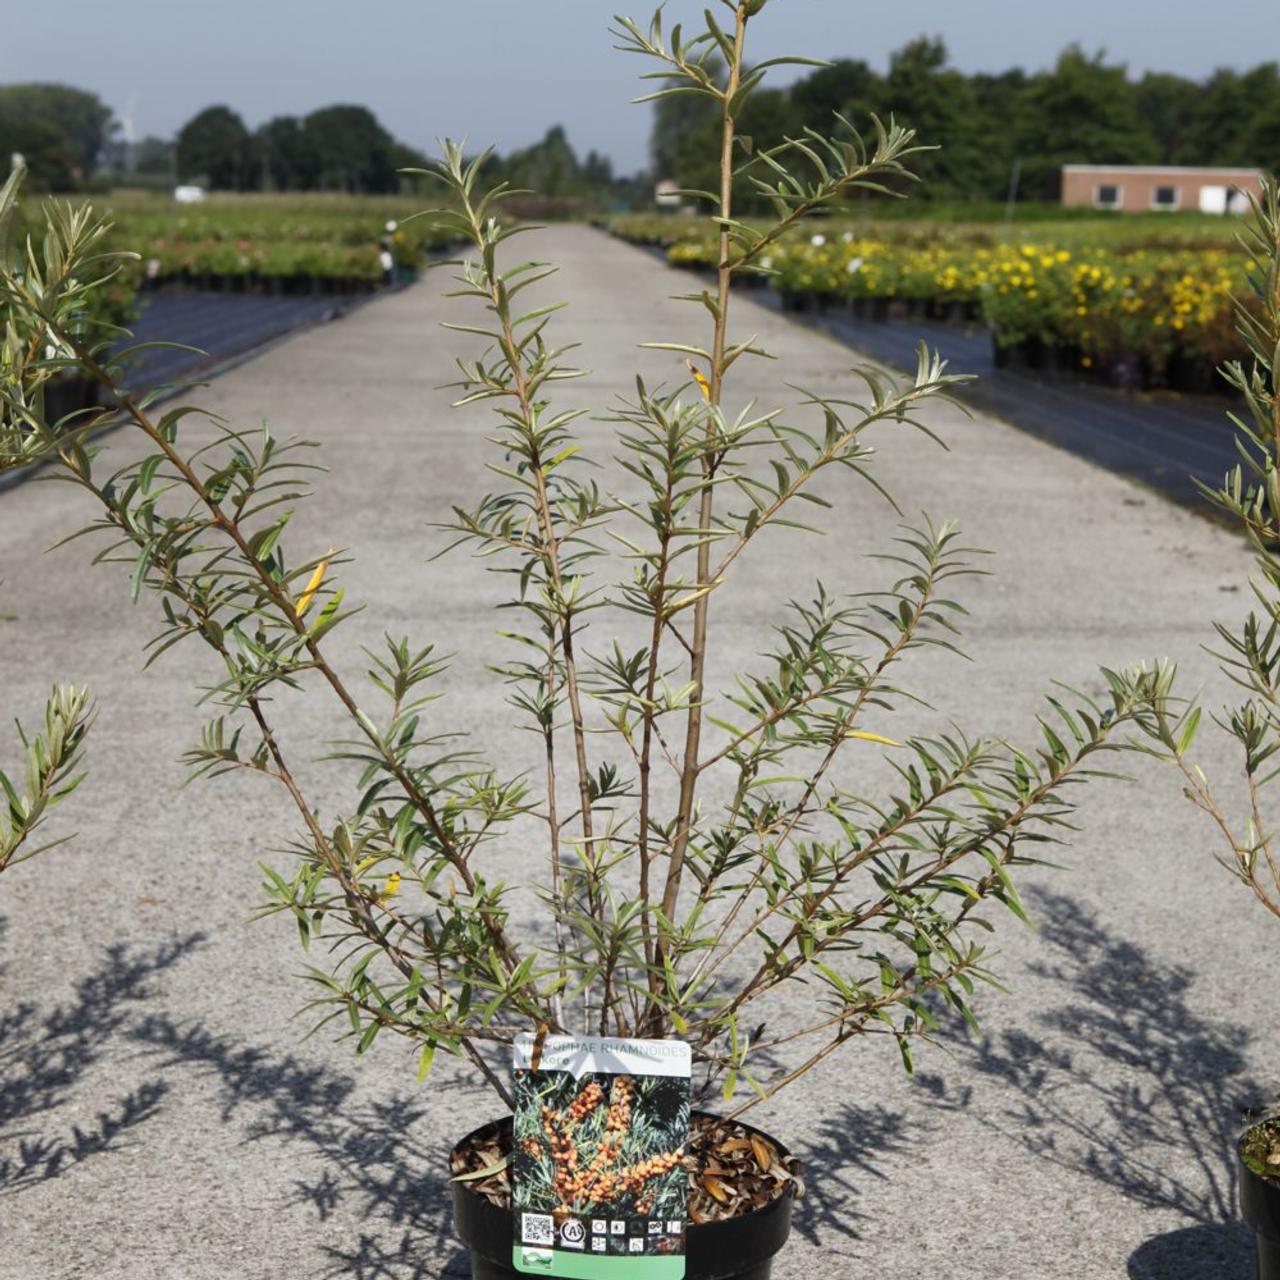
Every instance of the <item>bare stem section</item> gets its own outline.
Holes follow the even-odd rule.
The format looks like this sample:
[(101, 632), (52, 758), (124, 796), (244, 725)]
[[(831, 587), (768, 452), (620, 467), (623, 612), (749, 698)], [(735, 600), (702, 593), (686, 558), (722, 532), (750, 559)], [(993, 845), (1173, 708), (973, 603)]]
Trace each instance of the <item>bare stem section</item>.
[[(871, 438), (927, 428), (923, 414), (961, 381), (923, 347), (913, 377), (855, 369), (840, 396), (784, 392), (775, 406), (735, 403), (734, 369), (769, 353), (730, 324), (736, 279), (768, 271), (768, 251), (812, 213), (862, 190), (901, 195), (916, 148), (911, 131), (875, 120), (868, 142), (843, 118), (762, 152), (737, 130), (746, 102), (779, 60), (751, 64), (748, 39), (766, 0), (721, 0), (696, 31), (617, 19), (618, 46), (645, 59), (658, 96), (686, 92), (713, 101), (722, 125), (718, 190), (686, 194), (707, 207), (721, 244), (714, 284), (681, 297), (711, 322), (702, 343), (669, 336), (645, 345), (684, 359), (692, 377), (672, 387), (644, 381), (586, 430), (583, 408), (557, 406), (562, 383), (579, 378), (545, 289), (553, 268), (509, 252), (526, 228), (503, 217), (506, 188), (483, 188), (484, 161), (447, 142), (435, 175), (450, 197), (432, 216), (467, 247), (451, 262), (456, 296), (473, 309), (458, 320), (457, 407), (488, 418), (494, 491), (454, 508), (444, 527), (511, 588), (504, 617), (509, 653), (494, 673), (535, 750), (528, 766), (506, 777), (448, 722), (445, 665), (431, 645), (387, 635), (355, 680), (332, 656), (331, 635), (351, 616), (340, 549), (296, 548), (290, 522), (316, 468), (306, 445), (161, 405), (130, 389), (127, 335), (83, 318), (119, 263), (99, 252), (104, 228), (87, 210), (50, 209), (48, 236), (4, 264), (0, 467), (47, 460), (90, 504), (98, 561), (118, 565), (132, 597), (154, 599), (159, 621), (149, 660), (190, 639), (211, 653), (210, 717), (186, 760), (196, 776), (251, 772), (282, 793), (297, 826), (291, 866), (264, 868), (267, 913), (291, 917), (310, 956), (318, 1022), (335, 1019), (364, 1052), (384, 1029), (415, 1042), (424, 1076), (438, 1048), (466, 1056), (504, 1098), (507, 1093), (490, 1055), (524, 1029), (686, 1037), (710, 1086), (754, 1106), (861, 1036), (891, 1036), (905, 1060), (948, 1008), (972, 1020), (975, 985), (990, 977), (980, 939), (992, 903), (1022, 915), (1014, 874), (1071, 826), (1077, 785), (1102, 773), (1113, 752), (1170, 731), (1170, 673), (1162, 667), (1106, 673), (1102, 697), (1055, 692), (1026, 749), (954, 728), (892, 736), (894, 716), (922, 706), (905, 681), (912, 658), (923, 649), (956, 650), (964, 611), (954, 589), (978, 564), (953, 524), (922, 515), (885, 532), (877, 586), (837, 595), (823, 585), (760, 603), (773, 627), (758, 662), (722, 691), (708, 687), (717, 598), (758, 543), (783, 528), (819, 534), (856, 479), (878, 503)], [(306, 794), (296, 740), (275, 696), (284, 689), (312, 689), (347, 731), (334, 753), (352, 772), (348, 800)], [(93, 438), (98, 415), (49, 420), (46, 390), (68, 368), (95, 378), (140, 448), (114, 470)], [(520, 872), (546, 906), (545, 919), (517, 919), (492, 855), (525, 853), (528, 823), (542, 824), (537, 869)], [(734, 215), (743, 189), (760, 196), (774, 217), (749, 223)], [(32, 792), (55, 795), (63, 777), (52, 758)], [(1274, 865), (1263, 842), (1250, 867)]]

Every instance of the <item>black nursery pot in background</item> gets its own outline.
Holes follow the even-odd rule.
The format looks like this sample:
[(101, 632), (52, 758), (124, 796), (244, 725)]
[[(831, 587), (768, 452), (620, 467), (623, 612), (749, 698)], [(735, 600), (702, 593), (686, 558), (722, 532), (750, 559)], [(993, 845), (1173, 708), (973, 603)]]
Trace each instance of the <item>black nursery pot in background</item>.
[[(773, 1257), (782, 1249), (790, 1233), (794, 1190), (792, 1183), (781, 1196), (755, 1212), (721, 1222), (688, 1225), (687, 1234), (686, 1280), (769, 1280)], [(512, 1267), (513, 1211), (497, 1207), (464, 1182), (453, 1182), (454, 1227), (460, 1240), (470, 1252), (472, 1280), (510, 1280), (521, 1275)], [(741, 1129), (764, 1137), (794, 1171), (795, 1159), (771, 1136), (735, 1121)], [(464, 1148), (505, 1122), (499, 1121), (482, 1127), (463, 1139), (457, 1148)]]
[(1255, 1235), (1258, 1264), (1258, 1280), (1280, 1280), (1280, 1179), (1262, 1177), (1240, 1158), (1240, 1198), (1243, 1217)]
[(99, 403), (99, 384), (92, 379), (64, 374), (51, 379), (45, 384), (44, 391), (45, 398), (44, 405), (46, 418), (50, 422), (56, 422), (67, 415), (96, 407)]

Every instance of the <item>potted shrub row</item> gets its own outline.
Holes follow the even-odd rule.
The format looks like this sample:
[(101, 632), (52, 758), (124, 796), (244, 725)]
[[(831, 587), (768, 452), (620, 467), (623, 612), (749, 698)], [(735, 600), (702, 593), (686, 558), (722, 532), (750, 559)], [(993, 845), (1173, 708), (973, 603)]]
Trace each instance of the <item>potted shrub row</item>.
[[(996, 366), (1109, 383), (1124, 388), (1164, 387), (1189, 392), (1228, 391), (1216, 369), (1241, 351), (1231, 319), (1232, 297), (1244, 295), (1244, 255), (1219, 249), (1178, 250), (1106, 249), (1043, 243), (917, 245), (910, 241), (898, 243), (817, 222), (824, 230), (793, 234), (768, 255), (768, 276), (785, 311), (824, 313), (847, 306), (858, 319), (928, 321), (967, 325), (981, 322), (990, 332)], [(705, 272), (713, 271), (717, 259), (714, 241), (687, 237), (667, 250), (671, 264)]]

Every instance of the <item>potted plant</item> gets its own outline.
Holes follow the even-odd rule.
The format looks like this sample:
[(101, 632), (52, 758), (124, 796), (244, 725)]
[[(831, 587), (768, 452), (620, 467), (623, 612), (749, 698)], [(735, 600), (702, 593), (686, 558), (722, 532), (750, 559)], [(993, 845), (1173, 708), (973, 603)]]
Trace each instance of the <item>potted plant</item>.
[[(30, 842), (35, 832), (47, 819), (51, 811), (77, 788), (85, 775), (78, 771), (83, 757), (83, 744), (94, 714), (89, 690), (69, 685), (55, 685), (46, 701), (43, 732), (28, 737), (18, 722), (17, 729), (23, 752), (21, 774), (12, 779), (0, 768), (0, 873), (62, 842), (56, 841), (33, 847)], [(23, 425), (22, 417), (6, 402), (0, 410), (0, 452), (6, 468), (16, 470), (37, 461), (46, 450), (38, 434)], [(0, 190), (0, 262), (7, 276), (19, 274), (23, 265), (13, 246), (13, 224), (18, 211), (17, 199), (23, 177), (23, 165), (16, 166)], [(27, 327), (16, 329), (5, 315), (5, 326), (0, 331), (0, 366), (3, 391), (8, 392), (9, 355)], [(57, 371), (52, 369), (27, 381), (41, 389)], [(43, 418), (57, 422), (59, 418), (48, 412), (48, 399), (31, 397), (44, 410)]]
[[(295, 552), (289, 526), (311, 467), (268, 429), (192, 422), (192, 408), (158, 409), (131, 389), (115, 329), (81, 333), (68, 323), (90, 282), (114, 268), (97, 257), (105, 227), (88, 211), (53, 210), (41, 259), (2, 280), (7, 331), (50, 335), (59, 354), (109, 389), (138, 447), (112, 469), (87, 424), (47, 422), (30, 392), (51, 368), (44, 342), (14, 342), (4, 372), (0, 467), (35, 448), (88, 498), (103, 561), (127, 564), (131, 596), (154, 595), (161, 613), (153, 656), (191, 640), (213, 652), (212, 715), (187, 759), (195, 776), (250, 770), (289, 795), (299, 820), (292, 867), (267, 869), (268, 913), (291, 919), (310, 954), (316, 1018), (337, 1021), (364, 1054), (385, 1031), (412, 1041), (424, 1082), (441, 1052), (462, 1058), (510, 1109), (512, 1044), (562, 1035), (678, 1043), (693, 1064), (695, 1115), (683, 1150), (624, 1155), (644, 1135), (616, 1118), (614, 1091), (549, 1104), (542, 1130), (496, 1119), (453, 1150), (458, 1222), (478, 1277), (510, 1274), (512, 1259), (511, 1158), (540, 1162), (569, 1212), (589, 1212), (604, 1175), (639, 1209), (677, 1178), (687, 1191), (689, 1275), (763, 1277), (786, 1236), (799, 1180), (786, 1146), (742, 1119), (848, 1044), (884, 1036), (906, 1064), (948, 1011), (972, 1022), (974, 989), (991, 978), (981, 940), (990, 906), (1023, 916), (1014, 876), (1068, 826), (1075, 792), (1169, 696), (1167, 669), (1105, 672), (1104, 696), (1056, 695), (1027, 750), (948, 726), (932, 734), (888, 736), (894, 713), (914, 699), (901, 673), (914, 653), (954, 647), (963, 610), (950, 591), (976, 569), (954, 526), (922, 517), (883, 544), (888, 567), (879, 591), (843, 598), (820, 586), (770, 609), (774, 646), (719, 695), (707, 677), (725, 585), (758, 542), (828, 508), (817, 479), (874, 480), (870, 439), (923, 425), (918, 415), (962, 381), (922, 347), (913, 378), (861, 369), (838, 400), (804, 393), (786, 409), (744, 404), (733, 388), (735, 368), (767, 354), (729, 325), (733, 280), (765, 271), (770, 249), (809, 214), (854, 191), (905, 180), (913, 133), (876, 121), (874, 144), (812, 132), (760, 153), (735, 128), (743, 104), (777, 59), (747, 67), (747, 32), (766, 0), (726, 0), (723, 27), (709, 11), (698, 35), (618, 20), (620, 46), (649, 60), (659, 95), (688, 91), (713, 100), (722, 120), (720, 192), (692, 194), (711, 203), (718, 250), (715, 283), (684, 298), (709, 322), (706, 344), (661, 339), (647, 345), (687, 361), (691, 376), (673, 388), (637, 382), (601, 428), (575, 435), (583, 410), (555, 407), (558, 384), (581, 376), (554, 330), (546, 266), (510, 255), (509, 242), (528, 228), (499, 219), (507, 189), (480, 190), (483, 162), (450, 143), (436, 172), (450, 198), (435, 220), (470, 246), (455, 263), (457, 291), (478, 313), (454, 326), (480, 341), (459, 360), (458, 403), (494, 409), (496, 492), (452, 512), (451, 533), (509, 580), (511, 657), (497, 673), (534, 749), (528, 770), (504, 775), (475, 747), (459, 746), (436, 699), (448, 688), (447, 665), (433, 646), (388, 636), (358, 687), (342, 672), (330, 639), (352, 613), (335, 549)], [(333, 700), (346, 718), (358, 794), (345, 808), (306, 789), (278, 693), (303, 686)], [(534, 839), (542, 854), (533, 911), (494, 868)], [(734, 177), (751, 181), (776, 215), (764, 226), (734, 218)]]
[[(111, 274), (111, 278), (82, 294), (80, 315), (68, 322), (83, 329), (89, 325), (126, 323), (136, 316), (137, 271), (127, 268)], [(50, 369), (40, 383), (43, 415), (53, 421), (90, 411), (100, 404), (100, 387), (97, 381), (83, 376), (77, 368), (68, 366)], [(25, 165), (18, 163), (0, 190), (0, 257), (15, 271), (22, 270), (34, 213), (29, 211), (24, 219), (19, 217), (18, 193), (25, 174)]]
[[(1237, 627), (1215, 624), (1224, 674), (1247, 693), (1244, 701), (1221, 712), (1216, 722), (1238, 741), (1244, 760), (1244, 824), (1237, 824), (1191, 753), (1201, 720), (1201, 708), (1193, 703), (1175, 717), (1166, 704), (1144, 725), (1152, 732), (1153, 750), (1177, 767), (1189, 799), (1209, 818), (1225, 845), (1224, 865), (1280, 922), (1280, 855), (1268, 815), (1269, 788), (1277, 774), (1273, 757), (1280, 748), (1280, 716), (1277, 712), (1280, 599), (1280, 368), (1276, 354), (1280, 349), (1280, 179), (1265, 176), (1261, 198), (1252, 202), (1252, 215), (1241, 238), (1249, 255), (1250, 292), (1235, 299), (1236, 328), (1249, 355), (1224, 366), (1221, 376), (1241, 397), (1245, 412), (1233, 415), (1241, 460), (1216, 491), (1204, 490), (1214, 505), (1240, 527), (1252, 546), (1259, 575), (1252, 585), (1260, 606)], [(1255, 1117), (1238, 1143), (1241, 1210), (1256, 1238), (1260, 1280), (1280, 1280), (1280, 1110)]]

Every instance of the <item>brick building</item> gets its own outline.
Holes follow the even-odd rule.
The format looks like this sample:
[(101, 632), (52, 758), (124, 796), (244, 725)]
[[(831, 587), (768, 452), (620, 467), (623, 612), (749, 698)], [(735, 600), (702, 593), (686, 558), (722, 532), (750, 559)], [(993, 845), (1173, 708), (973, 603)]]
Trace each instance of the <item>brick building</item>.
[(1060, 203), (1067, 206), (1087, 206), (1131, 212), (1193, 210), (1212, 213), (1245, 212), (1248, 207), (1248, 194), (1260, 195), (1260, 173), (1257, 169), (1164, 166), (1093, 165), (1069, 164), (1061, 167)]

